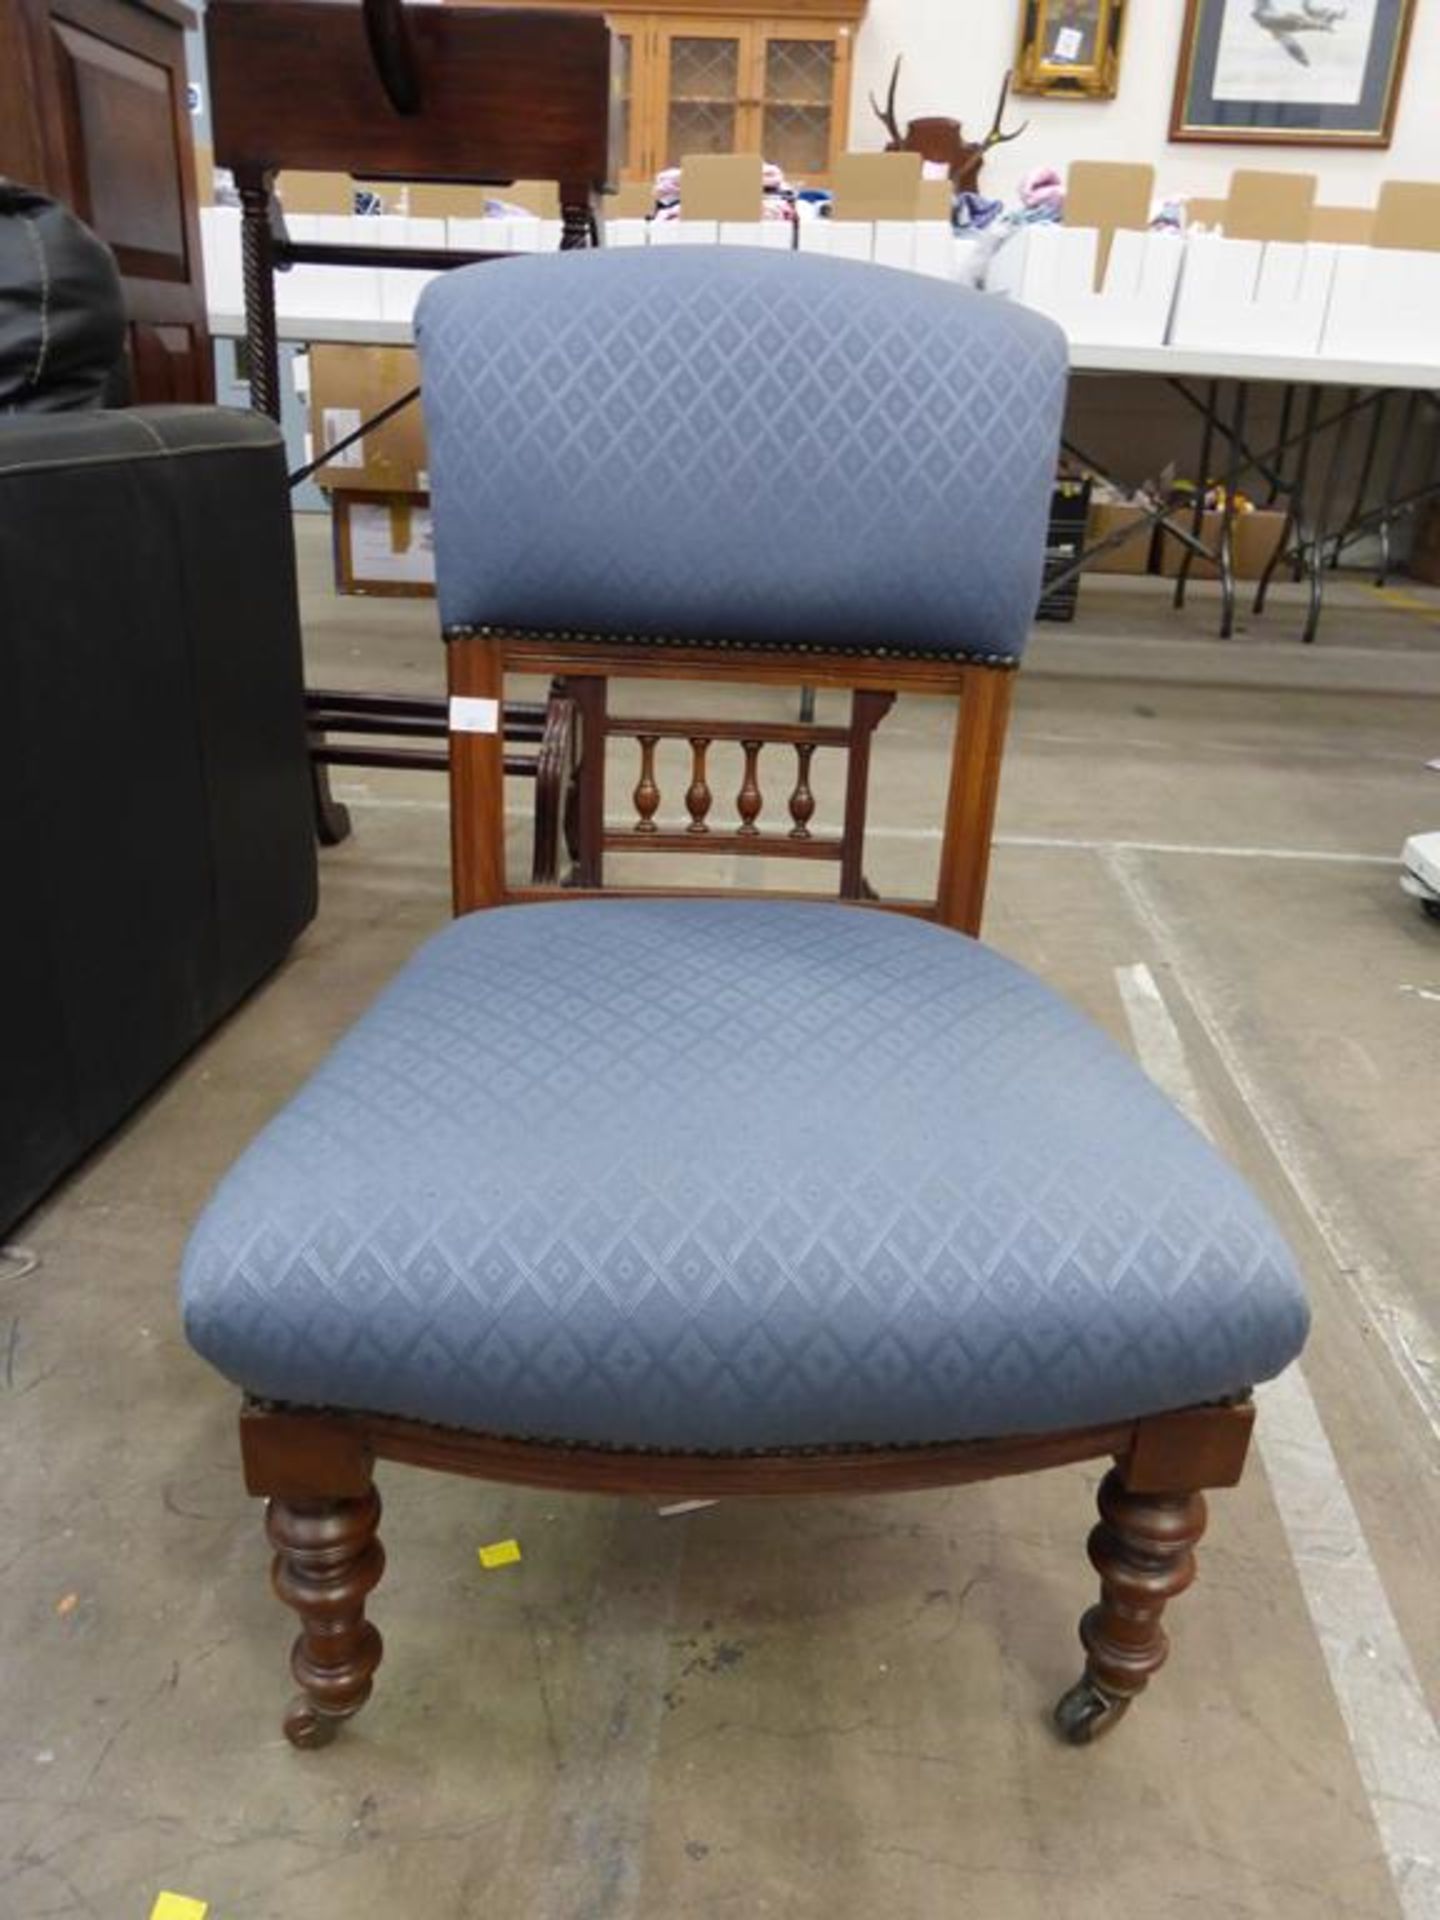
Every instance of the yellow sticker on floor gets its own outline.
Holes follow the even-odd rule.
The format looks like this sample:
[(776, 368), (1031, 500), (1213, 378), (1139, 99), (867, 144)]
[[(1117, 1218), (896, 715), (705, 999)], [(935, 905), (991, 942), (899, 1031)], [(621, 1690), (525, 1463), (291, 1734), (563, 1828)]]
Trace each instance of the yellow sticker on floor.
[(478, 1559), (483, 1569), (492, 1570), (521, 1561), (522, 1556), (519, 1543), (513, 1538), (478, 1547)]
[(157, 1897), (150, 1916), (150, 1920), (205, 1920), (209, 1910), (207, 1901), (163, 1890)]

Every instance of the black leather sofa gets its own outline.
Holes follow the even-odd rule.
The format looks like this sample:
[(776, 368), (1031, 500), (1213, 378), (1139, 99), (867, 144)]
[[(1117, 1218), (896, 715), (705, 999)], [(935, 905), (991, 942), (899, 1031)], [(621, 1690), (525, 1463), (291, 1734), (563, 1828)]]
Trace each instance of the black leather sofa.
[(268, 420), (211, 408), (0, 414), (0, 1234), (5, 1232), (145, 1095), (281, 958), (315, 911), (316, 884), (292, 536), (282, 441)]

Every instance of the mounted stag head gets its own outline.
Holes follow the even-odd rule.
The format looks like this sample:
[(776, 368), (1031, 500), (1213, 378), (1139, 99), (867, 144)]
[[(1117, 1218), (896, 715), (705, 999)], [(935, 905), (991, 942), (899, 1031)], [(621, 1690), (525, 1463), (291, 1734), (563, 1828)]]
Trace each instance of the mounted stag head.
[(978, 192), (978, 181), (986, 156), (992, 147), (1018, 137), (1028, 126), (1028, 121), (1009, 133), (1002, 130), (1011, 76), (1008, 70), (1003, 80), (992, 127), (980, 142), (965, 139), (961, 122), (948, 117), (926, 117), (909, 121), (903, 134), (896, 119), (895, 105), (902, 58), (897, 55), (884, 108), (879, 107), (872, 92), (869, 103), (889, 135), (885, 151), (916, 151), (924, 161), (946, 166), (954, 192)]

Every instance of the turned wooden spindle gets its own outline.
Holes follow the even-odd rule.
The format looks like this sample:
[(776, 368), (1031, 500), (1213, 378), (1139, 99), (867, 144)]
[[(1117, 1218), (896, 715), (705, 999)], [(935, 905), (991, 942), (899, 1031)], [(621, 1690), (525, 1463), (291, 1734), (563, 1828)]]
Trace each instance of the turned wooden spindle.
[(374, 1487), (363, 1498), (302, 1501), (270, 1500), (266, 1514), (266, 1534), (275, 1551), (271, 1579), (277, 1596), (299, 1614), (302, 1630), (292, 1649), (291, 1671), (301, 1691), (286, 1713), (283, 1731), (294, 1746), (308, 1748), (328, 1745), (342, 1722), (365, 1705), (383, 1649), (380, 1633), (365, 1617), (365, 1599), (384, 1573), (385, 1557), (376, 1532), (382, 1508)]
[(758, 836), (759, 829), (755, 824), (763, 808), (763, 798), (758, 782), (758, 761), (763, 741), (748, 739), (741, 742), (745, 758), (743, 780), (735, 802), (741, 823), (738, 831), (741, 836)]
[(633, 794), (634, 805), (640, 817), (633, 830), (639, 834), (652, 834), (658, 831), (653, 818), (660, 804), (661, 794), (655, 779), (655, 751), (659, 735), (637, 735), (641, 749), (641, 773)]
[(1086, 1674), (1061, 1698), (1054, 1715), (1062, 1735), (1073, 1744), (1088, 1744), (1115, 1725), (1168, 1656), (1169, 1644), (1161, 1623), (1166, 1602), (1186, 1590), (1195, 1578), (1194, 1547), (1204, 1533), (1207, 1507), (1201, 1494), (1140, 1494), (1128, 1490), (1118, 1470), (1109, 1471), (1097, 1496), (1102, 1519), (1088, 1537), (1089, 1558), (1101, 1578), (1101, 1602), (1088, 1610), (1081, 1621), (1080, 1636), (1087, 1653)]
[(789, 810), (794, 823), (789, 835), (790, 839), (802, 840), (810, 838), (809, 823), (815, 812), (816, 804), (809, 782), (810, 765), (815, 749), (814, 742), (795, 742), (795, 749), (798, 764), (796, 783), (789, 799)]
[(710, 832), (705, 820), (713, 802), (713, 795), (706, 778), (706, 763), (710, 740), (705, 737), (691, 737), (690, 742), (692, 753), (692, 779), (685, 795), (685, 803), (691, 819), (686, 831), (696, 836)]

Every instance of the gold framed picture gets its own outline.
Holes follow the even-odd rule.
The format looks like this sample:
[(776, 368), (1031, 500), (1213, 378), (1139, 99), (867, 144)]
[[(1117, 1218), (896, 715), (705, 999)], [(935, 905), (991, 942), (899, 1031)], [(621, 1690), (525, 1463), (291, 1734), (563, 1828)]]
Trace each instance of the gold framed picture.
[(1024, 0), (1013, 88), (1018, 93), (1060, 98), (1106, 99), (1117, 93), (1126, 0)]

